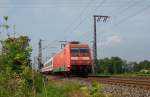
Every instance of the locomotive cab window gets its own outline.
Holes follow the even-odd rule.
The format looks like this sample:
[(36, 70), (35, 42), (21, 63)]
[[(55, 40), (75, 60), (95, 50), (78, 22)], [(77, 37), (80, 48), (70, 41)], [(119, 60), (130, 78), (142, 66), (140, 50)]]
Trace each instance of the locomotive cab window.
[(79, 53), (79, 48), (71, 48), (71, 53)]
[(89, 53), (89, 49), (87, 48), (80, 48), (80, 53)]

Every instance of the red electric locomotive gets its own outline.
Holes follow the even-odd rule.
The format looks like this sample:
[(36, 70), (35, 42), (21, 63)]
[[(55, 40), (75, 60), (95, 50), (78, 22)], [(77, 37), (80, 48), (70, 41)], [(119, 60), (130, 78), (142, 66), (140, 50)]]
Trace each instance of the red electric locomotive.
[(81, 44), (78, 42), (70, 42), (70, 43), (65, 45), (65, 46), (60, 52), (55, 55), (45, 63), (43, 68), (40, 70), (44, 73), (45, 72), (55, 72), (71, 74), (78, 74), (82, 75), (82, 74), (86, 75), (90, 73), (91, 73), (92, 62), (91, 53), (88, 45), (86, 44)]

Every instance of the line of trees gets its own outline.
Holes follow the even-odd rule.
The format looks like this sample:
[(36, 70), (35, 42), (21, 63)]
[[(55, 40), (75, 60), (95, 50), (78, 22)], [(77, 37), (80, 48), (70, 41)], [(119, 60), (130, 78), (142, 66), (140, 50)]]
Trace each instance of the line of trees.
[(97, 71), (98, 73), (109, 74), (115, 74), (130, 73), (137, 73), (150, 74), (150, 61), (146, 60), (138, 62), (127, 62), (127, 61), (122, 59), (119, 57), (112, 57), (110, 58), (106, 58), (97, 60)]

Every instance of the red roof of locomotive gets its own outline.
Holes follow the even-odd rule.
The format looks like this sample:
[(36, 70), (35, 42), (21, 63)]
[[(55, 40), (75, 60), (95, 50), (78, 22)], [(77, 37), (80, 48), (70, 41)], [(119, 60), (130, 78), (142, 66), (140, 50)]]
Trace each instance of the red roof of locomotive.
[(78, 48), (76, 47), (81, 48), (88, 48), (90, 47), (86, 44), (67, 44), (72, 48)]

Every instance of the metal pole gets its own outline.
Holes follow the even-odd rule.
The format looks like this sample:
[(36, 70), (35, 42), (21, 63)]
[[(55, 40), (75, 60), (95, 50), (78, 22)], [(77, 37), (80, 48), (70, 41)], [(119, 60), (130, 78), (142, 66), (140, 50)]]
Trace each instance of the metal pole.
[(96, 16), (94, 16), (94, 29), (93, 42), (93, 62), (92, 69), (92, 73), (95, 74), (95, 69), (97, 56), (97, 47), (96, 40), (97, 42), (96, 35)]
[(42, 60), (42, 40), (40, 38), (39, 43), (39, 49), (38, 62), (38, 69), (41, 69), (43, 67)]
[(96, 16), (94, 16), (94, 63), (97, 59), (97, 42), (96, 29)]
[[(107, 18), (109, 18), (109, 16), (95, 15), (94, 16), (94, 29), (93, 42), (93, 61), (92, 70), (93, 74), (97, 73), (95, 72), (96, 68), (97, 54), (97, 41), (96, 28), (96, 22), (100, 21), (102, 18), (104, 23), (105, 21), (106, 23)], [(98, 18), (98, 19), (97, 20), (97, 18)]]

